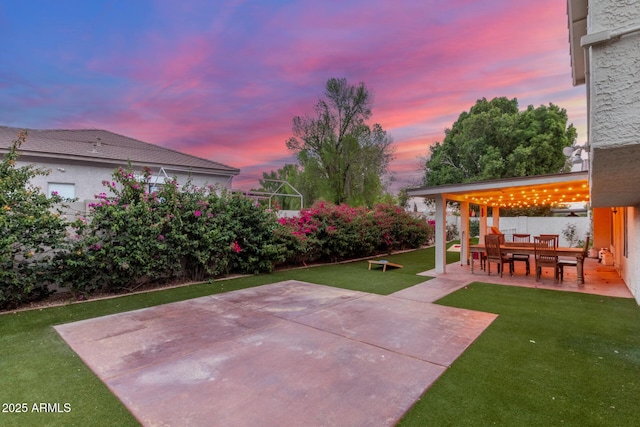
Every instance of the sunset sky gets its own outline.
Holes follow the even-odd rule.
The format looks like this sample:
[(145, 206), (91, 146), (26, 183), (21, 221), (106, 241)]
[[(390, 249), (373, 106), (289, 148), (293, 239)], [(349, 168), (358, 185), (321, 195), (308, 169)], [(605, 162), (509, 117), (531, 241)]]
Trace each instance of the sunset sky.
[(100, 128), (240, 168), (242, 174), (234, 180), (234, 189), (255, 188), (262, 173), (296, 161), (286, 147), (293, 116), (311, 114), (328, 78), (345, 77), (352, 83), (364, 82), (374, 95), (373, 123), (379, 123), (394, 138), (395, 158), (390, 167), (396, 180), (392, 191), (419, 183), (420, 163), (432, 143), (443, 139), (445, 130), (478, 99), (502, 96), (518, 99), (520, 107), (553, 103), (567, 110), (570, 120), (578, 130), (578, 142), (586, 141), (586, 114), (585, 87), (572, 87), (565, 0), (414, 0), (327, 0), (323, 1), (251, 0), (59, 0), (0, 0), (0, 125), (41, 129)]

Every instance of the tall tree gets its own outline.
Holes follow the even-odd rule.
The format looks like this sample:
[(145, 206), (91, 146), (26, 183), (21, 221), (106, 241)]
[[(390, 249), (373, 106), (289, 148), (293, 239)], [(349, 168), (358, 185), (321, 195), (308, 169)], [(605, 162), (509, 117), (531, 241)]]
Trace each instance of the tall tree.
[(425, 164), (424, 185), (435, 185), (470, 182), (483, 180), (556, 173), (566, 170), (566, 159), (562, 152), (563, 148), (572, 144), (578, 134), (572, 124), (567, 125), (567, 116), (566, 111), (552, 104), (537, 107), (529, 106), (525, 111), (519, 111), (517, 99), (509, 99), (502, 97), (488, 101), (484, 98), (476, 102), (469, 112), (463, 112), (451, 128), (445, 130), (445, 139), (430, 148), (430, 154)]
[(317, 186), (319, 196), (337, 204), (344, 203), (355, 205), (372, 205), (384, 190), (381, 179), (386, 172), (393, 155), (392, 139), (378, 123), (370, 126), (366, 123), (372, 113), (372, 97), (365, 84), (351, 85), (344, 79), (331, 78), (327, 82), (324, 97), (315, 105), (315, 117), (297, 116), (293, 118), (293, 136), (286, 143), (288, 148), (296, 153), (299, 163), (302, 167), (302, 181), (307, 182), (314, 182)]

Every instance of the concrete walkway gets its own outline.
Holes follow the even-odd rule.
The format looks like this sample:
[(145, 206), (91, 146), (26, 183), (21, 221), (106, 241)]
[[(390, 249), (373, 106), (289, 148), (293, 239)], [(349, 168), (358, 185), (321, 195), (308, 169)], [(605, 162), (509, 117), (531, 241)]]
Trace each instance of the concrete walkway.
[(388, 296), (382, 296), (295, 281), (288, 281), (57, 326), (56, 330), (144, 426), (393, 426), (422, 394), (494, 319), (497, 315), (434, 305), (430, 302), (464, 285), (458, 280), (438, 278)]

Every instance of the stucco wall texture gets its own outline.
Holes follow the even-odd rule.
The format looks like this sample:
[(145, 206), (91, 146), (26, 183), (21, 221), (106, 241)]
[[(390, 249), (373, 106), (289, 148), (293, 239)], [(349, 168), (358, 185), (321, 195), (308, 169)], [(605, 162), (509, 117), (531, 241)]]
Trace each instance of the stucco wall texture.
[[(640, 132), (640, 112), (637, 108), (640, 102), (640, 32), (636, 32), (612, 41), (591, 47), (591, 97), (592, 119), (590, 135), (590, 144), (594, 147), (618, 146), (637, 143)], [(596, 2), (590, 2), (588, 33), (596, 33), (602, 31), (618, 31), (640, 26), (640, 3), (636, 0), (607, 0)]]

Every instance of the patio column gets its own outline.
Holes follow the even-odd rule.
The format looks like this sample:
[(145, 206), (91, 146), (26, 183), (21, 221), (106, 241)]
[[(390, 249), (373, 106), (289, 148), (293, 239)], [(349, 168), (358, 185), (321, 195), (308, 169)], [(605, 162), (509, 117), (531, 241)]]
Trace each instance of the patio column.
[(479, 225), (479, 242), (483, 244), (484, 244), (484, 237), (487, 233), (487, 206), (485, 205), (479, 205), (480, 210)]
[(460, 220), (461, 218), (460, 227), (460, 241), (461, 245), (460, 258), (460, 265), (464, 265), (468, 262), (469, 258), (469, 249), (468, 251), (470, 235), (469, 234), (469, 202), (460, 202)]
[(499, 224), (500, 222), (499, 207), (495, 206), (496, 207), (492, 207), (492, 212), (493, 226), (498, 228), (499, 230), (500, 226)]
[(435, 199), (435, 207), (436, 205), (435, 214), (435, 272), (438, 274), (444, 274), (446, 271), (446, 197), (440, 193)]

